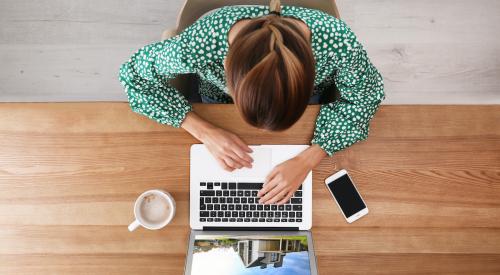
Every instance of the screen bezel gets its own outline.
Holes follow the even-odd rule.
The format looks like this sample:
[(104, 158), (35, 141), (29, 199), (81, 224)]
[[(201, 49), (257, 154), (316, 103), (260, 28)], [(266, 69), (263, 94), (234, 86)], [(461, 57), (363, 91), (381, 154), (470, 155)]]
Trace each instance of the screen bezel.
[[(367, 205), (365, 201), (361, 195), (354, 182), (345, 169), (340, 170), (340, 171), (325, 179), (325, 186), (332, 196), (340, 211), (348, 223), (351, 223), (357, 220), (365, 215), (369, 212)], [(365, 208), (361, 209), (361, 210), (348, 217), (345, 214), (341, 207), (330, 188), (329, 185), (330, 183), (343, 176), (347, 176), (351, 182), (364, 204)]]
[(186, 257), (185, 270), (184, 275), (191, 275), (192, 253), (196, 236), (211, 235), (209, 236), (218, 235), (256, 235), (277, 236), (302, 235), (307, 237), (308, 243), (308, 250), (309, 260), (311, 275), (318, 275), (317, 266), (312, 237), (311, 231), (211, 231), (191, 230), (189, 239), (189, 243)]

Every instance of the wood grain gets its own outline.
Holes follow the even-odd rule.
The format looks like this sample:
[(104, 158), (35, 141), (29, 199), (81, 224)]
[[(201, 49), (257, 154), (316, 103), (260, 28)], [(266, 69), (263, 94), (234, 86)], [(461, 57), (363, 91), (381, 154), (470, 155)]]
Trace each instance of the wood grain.
[[(182, 274), (189, 231), (188, 210), (189, 146), (197, 141), (183, 131), (158, 124), (131, 111), (126, 103), (0, 103), (0, 256), (0, 274)], [(323, 160), (313, 173), (313, 236), (321, 274), (498, 274), (500, 270), (500, 111), (499, 105), (483, 106), (411, 106), (382, 106), (372, 123), (369, 139)], [(232, 105), (195, 105), (195, 111), (205, 118), (238, 134), (249, 144), (300, 144), (309, 142), (319, 106), (310, 106), (299, 122), (286, 132), (276, 133), (257, 130), (243, 123)], [(125, 226), (133, 219), (132, 206), (137, 195), (150, 188), (163, 188), (172, 193), (178, 205), (176, 217), (168, 228), (158, 231), (138, 230), (130, 234)], [(349, 170), (370, 209), (369, 215), (353, 224), (347, 224), (322, 183), (327, 176), (341, 168)]]

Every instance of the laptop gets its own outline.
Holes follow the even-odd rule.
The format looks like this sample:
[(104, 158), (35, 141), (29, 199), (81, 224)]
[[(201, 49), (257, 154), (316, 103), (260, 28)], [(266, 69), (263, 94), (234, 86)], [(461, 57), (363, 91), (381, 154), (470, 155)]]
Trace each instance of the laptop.
[(185, 274), (218, 274), (317, 274), (316, 262), (310, 230), (312, 223), (312, 171), (308, 174), (302, 185), (285, 205), (263, 205), (258, 203), (257, 193), (262, 187), (266, 176), (275, 166), (295, 156), (307, 148), (307, 145), (262, 145), (250, 146), (254, 152), (250, 154), (254, 160), (251, 169), (244, 168), (229, 172), (222, 169), (204, 145), (196, 144), (191, 147), (190, 156), (190, 223), (191, 231), (186, 262)]

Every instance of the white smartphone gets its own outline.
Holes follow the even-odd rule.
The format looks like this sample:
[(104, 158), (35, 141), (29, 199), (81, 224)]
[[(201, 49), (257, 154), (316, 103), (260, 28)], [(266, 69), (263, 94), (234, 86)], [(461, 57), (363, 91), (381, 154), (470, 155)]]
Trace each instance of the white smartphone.
[(367, 207), (365, 203), (348, 174), (346, 170), (343, 169), (329, 177), (325, 181), (325, 183), (348, 223), (352, 223), (365, 215), (369, 212)]

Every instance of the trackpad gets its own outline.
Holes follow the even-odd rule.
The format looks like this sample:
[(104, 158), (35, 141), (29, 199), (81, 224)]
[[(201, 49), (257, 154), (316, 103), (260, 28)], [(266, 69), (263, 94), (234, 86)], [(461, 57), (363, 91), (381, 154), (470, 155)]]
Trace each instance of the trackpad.
[(253, 159), (252, 168), (245, 168), (237, 169), (232, 172), (230, 172), (231, 176), (241, 178), (255, 178), (264, 179), (271, 170), (272, 150), (269, 148), (263, 148), (259, 146), (250, 146), (253, 151), (254, 152), (250, 154)]

